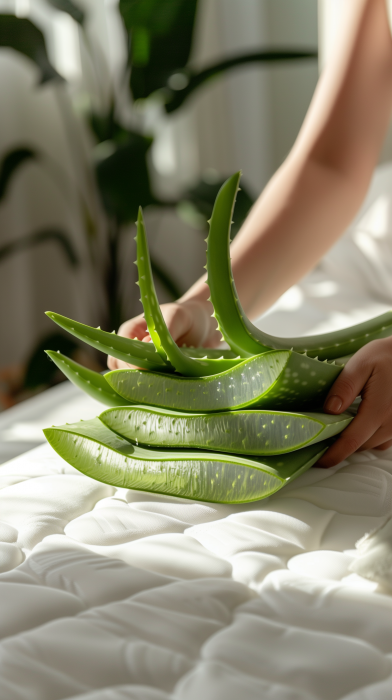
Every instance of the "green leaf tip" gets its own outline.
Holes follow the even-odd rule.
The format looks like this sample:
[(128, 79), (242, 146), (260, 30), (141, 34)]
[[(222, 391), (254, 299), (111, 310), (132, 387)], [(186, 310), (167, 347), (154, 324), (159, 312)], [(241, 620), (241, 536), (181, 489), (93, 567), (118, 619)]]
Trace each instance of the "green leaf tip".
[(138, 340), (134, 340), (94, 328), (55, 313), (49, 312), (50, 318), (59, 326), (84, 342), (98, 350), (112, 356), (131, 364), (153, 371), (172, 372), (174, 367), (163, 361), (152, 345)]
[(118, 393), (106, 382), (105, 377), (99, 373), (89, 369), (62, 354), (58, 351), (45, 350), (45, 352), (67, 378), (76, 386), (94, 399), (108, 406), (115, 407), (123, 406), (127, 403), (128, 407), (132, 402), (120, 397)]

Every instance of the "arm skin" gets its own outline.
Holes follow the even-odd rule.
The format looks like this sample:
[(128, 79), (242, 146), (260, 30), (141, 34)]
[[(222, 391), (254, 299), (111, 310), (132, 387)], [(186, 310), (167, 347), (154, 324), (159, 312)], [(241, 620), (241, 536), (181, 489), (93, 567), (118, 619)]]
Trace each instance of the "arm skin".
[[(334, 54), (320, 78), (302, 128), (288, 157), (270, 181), (255, 204), (231, 247), (232, 266), (237, 289), (242, 305), (249, 318), (256, 317), (271, 306), (281, 294), (311, 270), (349, 225), (365, 196), (388, 126), (392, 109), (392, 43), (385, 0), (344, 0), (344, 13)], [(329, 394), (341, 397), (341, 409), (325, 407), (329, 412), (340, 413), (353, 399), (353, 390), (366, 396), (358, 416), (319, 463), (325, 466), (332, 466), (361, 446), (372, 447), (388, 444), (392, 437), (392, 414), (387, 427), (381, 430), (384, 421), (376, 388), (370, 391), (369, 384), (385, 392), (385, 385), (392, 387), (392, 371), (385, 369), (392, 342), (388, 339), (370, 344), (358, 352), (343, 371)], [(173, 337), (179, 344), (215, 346), (219, 339), (208, 298), (209, 292), (203, 276), (177, 303), (162, 305), (162, 311)], [(140, 316), (125, 323), (118, 332), (123, 335), (148, 340), (145, 320)], [(373, 426), (373, 441), (363, 428), (366, 421)], [(111, 369), (125, 365), (109, 357), (108, 365)]]

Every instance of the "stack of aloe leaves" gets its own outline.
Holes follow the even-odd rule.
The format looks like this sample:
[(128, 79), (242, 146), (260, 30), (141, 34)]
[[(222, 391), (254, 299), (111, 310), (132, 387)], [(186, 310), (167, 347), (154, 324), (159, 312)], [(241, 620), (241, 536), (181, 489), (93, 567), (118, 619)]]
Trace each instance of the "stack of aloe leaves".
[(155, 292), (143, 219), (140, 209), (137, 224), (137, 261), (139, 285), (145, 318), (152, 343), (129, 339), (81, 324), (51, 312), (46, 314), (61, 327), (93, 347), (139, 368), (115, 370), (102, 375), (87, 369), (58, 353), (47, 351), (49, 356), (72, 382), (91, 396), (111, 407), (92, 420), (45, 429), (46, 438), (59, 455), (81, 472), (97, 480), (117, 486), (209, 502), (240, 503), (261, 499), (272, 494), (312, 466), (354, 417), (351, 411), (335, 417), (322, 412), (323, 401), (348, 358), (366, 343), (392, 334), (392, 311), (345, 330), (304, 338), (278, 338), (267, 335), (253, 325), (246, 316), (238, 299), (232, 275), (229, 251), (231, 222), (241, 174), (237, 173), (225, 182), (217, 197), (210, 222), (207, 250), (207, 277), (214, 313), (223, 340), (227, 341), (231, 351), (178, 347), (171, 336), (163, 318)]

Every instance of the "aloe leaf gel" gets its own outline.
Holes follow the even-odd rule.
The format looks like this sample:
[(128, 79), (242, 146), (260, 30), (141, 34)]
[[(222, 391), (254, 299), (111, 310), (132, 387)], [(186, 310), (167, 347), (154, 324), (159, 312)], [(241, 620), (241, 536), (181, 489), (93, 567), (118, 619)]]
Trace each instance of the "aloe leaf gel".
[(185, 450), (164, 451), (143, 448), (131, 444), (111, 431), (97, 418), (90, 421), (44, 429), (45, 436), (55, 451), (69, 463), (84, 474), (102, 482), (121, 487), (216, 503), (246, 503), (264, 498), (274, 493), (313, 465), (328, 448), (330, 441), (324, 441), (289, 454), (263, 458), (235, 456), (230, 454)]
[(305, 353), (312, 357), (317, 357), (321, 360), (332, 359), (353, 353), (372, 340), (387, 337), (392, 334), (392, 315), (391, 311), (357, 325), (338, 331), (307, 337), (281, 338), (268, 335), (253, 325), (247, 317), (240, 303), (232, 274), (229, 251), (231, 222), (241, 174), (239, 171), (226, 181), (218, 193), (211, 218), (207, 252), (207, 271), (210, 296), (219, 328), (224, 338), (234, 352), (243, 357), (248, 357), (272, 349), (283, 349), (290, 348), (299, 353)]
[(318, 413), (297, 413), (251, 410), (242, 410), (209, 414), (196, 413), (192, 414), (144, 406), (110, 408), (98, 416), (102, 422), (115, 433), (139, 445), (169, 448), (194, 448), (248, 455), (270, 455), (287, 453), (324, 440), (337, 434), (347, 427), (353, 418), (345, 413), (337, 416)]
[(115, 370), (105, 374), (105, 379), (115, 391), (125, 399), (134, 403), (152, 405), (172, 410), (206, 412), (213, 412), (254, 407), (283, 410), (291, 408), (295, 410), (304, 410), (311, 407), (320, 408), (331, 386), (343, 368), (287, 351), (273, 351), (244, 360), (236, 367), (214, 376), (197, 378), (131, 370)]

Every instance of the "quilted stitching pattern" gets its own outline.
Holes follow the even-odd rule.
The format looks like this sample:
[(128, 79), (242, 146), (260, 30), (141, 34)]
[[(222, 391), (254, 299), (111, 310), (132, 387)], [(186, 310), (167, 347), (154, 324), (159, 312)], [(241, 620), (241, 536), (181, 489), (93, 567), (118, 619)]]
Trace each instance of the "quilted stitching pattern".
[(378, 457), (376, 452), (359, 453), (331, 471), (313, 469), (271, 499), (246, 506), (224, 506), (194, 503), (116, 488), (92, 481), (67, 465), (45, 445), (0, 467), (0, 697), (9, 700), (106, 700), (234, 700), (242, 696), (249, 700), (386, 700), (392, 697), (392, 598), (350, 571), (356, 540), (391, 514), (392, 476), (392, 450)]

